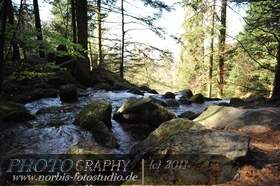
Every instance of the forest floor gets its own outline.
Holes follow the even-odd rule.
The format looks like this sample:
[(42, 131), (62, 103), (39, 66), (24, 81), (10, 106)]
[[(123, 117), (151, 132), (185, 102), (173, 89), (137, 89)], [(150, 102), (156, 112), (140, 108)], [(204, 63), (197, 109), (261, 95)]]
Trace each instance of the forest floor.
[(238, 171), (239, 176), (234, 180), (220, 185), (227, 186), (231, 185), (244, 186), (250, 185), (253, 186), (280, 186), (280, 144), (279, 146), (280, 138), (280, 131), (275, 131), (269, 130), (264, 134), (253, 133), (253, 132), (247, 133), (250, 137), (250, 151), (249, 160), (247, 164), (241, 167)]
[[(238, 171), (239, 176), (234, 180), (220, 185), (225, 186), (280, 186), (280, 131), (267, 130), (267, 131), (260, 133), (255, 131), (251, 132), (239, 131), (249, 135), (250, 137), (250, 149), (249, 160), (247, 164), (241, 167)], [(280, 98), (260, 104), (256, 107), (280, 107)]]

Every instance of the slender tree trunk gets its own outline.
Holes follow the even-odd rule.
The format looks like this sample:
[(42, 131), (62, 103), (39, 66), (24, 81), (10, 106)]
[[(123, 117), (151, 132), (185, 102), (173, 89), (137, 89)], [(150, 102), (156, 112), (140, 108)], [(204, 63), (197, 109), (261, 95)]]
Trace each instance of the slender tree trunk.
[(123, 79), (124, 75), (124, 41), (125, 37), (124, 22), (124, 0), (121, 0), (121, 7), (122, 23), (122, 32), (121, 47), (121, 56), (120, 71), (120, 75)]
[(275, 75), (274, 82), (274, 86), (273, 90), (271, 98), (272, 96), (272, 98), (275, 97), (280, 96), (280, 43), (278, 40), (277, 53), (277, 63)]
[[(14, 42), (15, 34), (16, 32), (14, 31), (12, 42), (13, 54), (11, 59), (12, 61), (14, 60), (18, 60), (20, 59), (20, 55), (19, 48), (17, 44), (17, 43)], [(9, 3), (8, 6), (8, 16), (9, 24), (13, 26), (14, 28), (14, 29), (18, 29), (19, 28), (15, 28), (14, 20), (14, 13), (12, 3), (10, 0), (7, 2)]]
[(219, 57), (218, 74), (218, 78), (219, 96), (221, 97), (223, 96), (224, 78), (224, 63), (225, 59), (224, 55), (225, 51), (226, 33), (226, 18), (227, 0), (221, 0), (221, 24), (219, 42)]
[(3, 88), (3, 74), (4, 62), (5, 58), (4, 53), (5, 35), (6, 27), (6, 22), (7, 14), (8, 4), (10, 0), (4, 0), (3, 5), (2, 3), (1, 18), (1, 25), (0, 42), (0, 94), (2, 94)]
[(44, 47), (42, 41), (43, 41), (42, 28), (41, 30), (40, 16), (39, 11), (38, 0), (33, 0), (34, 11), (35, 19), (35, 23), (36, 29), (38, 33), (37, 34), (37, 39), (39, 42), (39, 54), (40, 58), (44, 58), (45, 56)]
[(214, 0), (213, 3), (212, 17), (211, 24), (211, 34), (210, 49), (209, 66), (209, 78), (208, 93), (208, 97), (211, 98), (212, 94), (212, 88), (213, 72), (214, 56), (214, 42), (215, 26), (215, 12), (216, 0)]
[(66, 38), (70, 38), (68, 37), (69, 35), (69, 27), (70, 15), (70, 11), (72, 10), (69, 10), (69, 6), (70, 2), (71, 1), (67, 0), (66, 11), (65, 29), (64, 37)]
[(101, 67), (102, 67), (103, 63), (103, 59), (102, 46), (102, 24), (101, 7), (101, 0), (97, 0), (97, 17), (98, 33), (98, 59), (97, 63), (98, 61), (98, 66)]
[(76, 18), (76, 11), (75, 0), (71, 0), (71, 6), (72, 22), (73, 38), (73, 43), (77, 43), (77, 33)]

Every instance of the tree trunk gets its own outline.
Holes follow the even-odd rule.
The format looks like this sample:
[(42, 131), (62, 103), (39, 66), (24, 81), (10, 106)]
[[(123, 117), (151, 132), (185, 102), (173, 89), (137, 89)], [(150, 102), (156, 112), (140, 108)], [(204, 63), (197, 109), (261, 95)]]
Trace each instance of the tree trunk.
[(221, 3), (221, 24), (219, 40), (219, 57), (218, 74), (218, 78), (219, 96), (222, 97), (223, 95), (224, 77), (224, 63), (225, 59), (224, 55), (225, 51), (226, 31), (226, 18), (227, 0), (222, 0)]
[(280, 42), (278, 42), (277, 51), (277, 64), (275, 74), (274, 82), (274, 86), (271, 98), (273, 98), (279, 96), (280, 96)]
[[(17, 43), (14, 42), (15, 35), (15, 31), (13, 31), (13, 37), (12, 42), (13, 54), (11, 59), (12, 61), (14, 60), (18, 60), (20, 59), (20, 55), (19, 48), (17, 44)], [(18, 29), (19, 28), (15, 28), (14, 20), (14, 12), (13, 8), (12, 3), (11, 1), (8, 1), (8, 16), (9, 24), (13, 26), (14, 28), (14, 29)]]
[(73, 39), (73, 43), (75, 43), (76, 45), (77, 41), (77, 34), (76, 19), (76, 13), (75, 0), (71, 0), (71, 9), (72, 19), (72, 23)]
[(215, 12), (216, 0), (214, 0), (213, 3), (212, 17), (211, 24), (211, 34), (210, 49), (209, 66), (209, 76), (208, 93), (208, 97), (211, 98), (212, 94), (212, 87), (213, 81), (212, 83), (213, 77), (213, 72), (214, 56), (214, 42), (215, 26)]
[(0, 94), (2, 94), (3, 80), (3, 76), (4, 60), (5, 60), (4, 53), (5, 34), (6, 28), (6, 20), (7, 16), (8, 2), (9, 4), (8, 0), (4, 0), (3, 5), (2, 3), (1, 18), (1, 25), (0, 42)]
[(101, 67), (103, 65), (103, 61), (102, 44), (102, 24), (101, 7), (101, 0), (97, 0), (97, 18), (98, 34), (98, 57), (97, 62), (99, 67)]
[(76, 68), (74, 74), (74, 76), (78, 82), (85, 86), (89, 86), (90, 81), (89, 77), (90, 67), (90, 63), (87, 50), (88, 50), (88, 25), (87, 6), (87, 0), (76, 0), (76, 14), (77, 20), (76, 18), (77, 24), (77, 28), (78, 42), (83, 48), (85, 50), (80, 53), (85, 57), (82, 59), (78, 59)]
[(37, 39), (39, 42), (39, 54), (40, 58), (44, 58), (45, 56), (44, 48), (43, 44), (42, 40), (43, 42), (42, 29), (41, 30), (40, 16), (39, 11), (38, 0), (33, 0), (34, 11), (35, 19), (35, 25), (37, 32)]
[(124, 0), (121, 0), (121, 7), (122, 23), (122, 32), (121, 47), (121, 56), (120, 71), (120, 75), (123, 79), (124, 75), (124, 40), (125, 36), (124, 23)]
[[(83, 48), (85, 50), (82, 54), (87, 60), (89, 62), (88, 55), (87, 57), (88, 41), (88, 24), (87, 7), (87, 0), (76, 0), (76, 8), (77, 26), (78, 44), (80, 44)], [(90, 66), (88, 63), (88, 69)]]

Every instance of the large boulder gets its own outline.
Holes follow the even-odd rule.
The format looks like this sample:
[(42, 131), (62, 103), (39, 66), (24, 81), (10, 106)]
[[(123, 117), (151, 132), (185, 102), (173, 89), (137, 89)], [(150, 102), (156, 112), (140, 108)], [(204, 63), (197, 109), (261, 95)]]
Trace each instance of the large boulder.
[(148, 124), (154, 127), (158, 127), (159, 125), (165, 121), (172, 119), (176, 117), (174, 113), (166, 108), (154, 102), (152, 99), (148, 98), (137, 98), (134, 97), (127, 99), (114, 115), (114, 118), (116, 121), (130, 123), (143, 123)]
[[(151, 172), (144, 175), (152, 180), (152, 182), (146, 184), (170, 184), (174, 183), (191, 185), (194, 184), (217, 184), (226, 182), (232, 180), (237, 174), (237, 164), (247, 160), (250, 139), (248, 135), (233, 131), (218, 130), (206, 129), (200, 124), (187, 119), (173, 119), (162, 124), (142, 142), (134, 146), (131, 150), (131, 154), (135, 154), (135, 161), (144, 159), (149, 166)], [(170, 179), (157, 179), (162, 177), (168, 178)]]
[(132, 154), (137, 154), (141, 153), (146, 152), (153, 147), (159, 147), (178, 131), (187, 129), (190, 130), (200, 130), (205, 128), (204, 126), (196, 122), (191, 121), (191, 120), (180, 118), (175, 118), (177, 119), (172, 119), (163, 123), (155, 130), (151, 133), (149, 135), (144, 141), (132, 147), (131, 151), (129, 152)]
[[(246, 160), (247, 158), (250, 139), (248, 135), (241, 133), (233, 131), (220, 130), (208, 129), (202, 130), (183, 130), (176, 132), (170, 140), (170, 144), (172, 147), (172, 152), (176, 154), (180, 154), (191, 155), (195, 155), (196, 158), (188, 161), (196, 161), (193, 163), (204, 163), (205, 161), (212, 162), (210, 161), (218, 162), (226, 164), (232, 161), (241, 160)], [(210, 156), (204, 156), (205, 154)]]
[(112, 147), (119, 147), (117, 140), (113, 135), (111, 131), (112, 125), (111, 121), (112, 105), (109, 103), (96, 100), (89, 104), (84, 107), (79, 113), (75, 119), (74, 124), (78, 125), (94, 134), (95, 139), (99, 142), (107, 146)]
[(214, 105), (211, 106), (198, 117), (194, 121), (198, 122), (206, 126), (214, 128), (222, 129), (226, 128), (241, 129), (247, 131), (251, 130), (252, 131), (256, 130), (259, 132), (271, 129), (274, 130), (280, 130), (280, 123), (279, 118), (280, 112), (280, 108), (265, 108), (267, 107), (256, 109), (246, 109), (224, 106), (220, 106)]

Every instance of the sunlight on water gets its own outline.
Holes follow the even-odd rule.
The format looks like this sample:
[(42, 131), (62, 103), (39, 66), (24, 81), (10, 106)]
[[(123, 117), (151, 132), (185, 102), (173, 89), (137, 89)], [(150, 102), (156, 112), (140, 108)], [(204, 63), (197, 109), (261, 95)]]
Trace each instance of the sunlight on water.
[[(128, 153), (132, 146), (137, 143), (128, 133), (124, 131), (121, 125), (112, 119), (112, 131), (119, 142), (121, 148), (115, 149), (109, 149), (102, 146), (97, 143), (90, 132), (84, 130), (73, 124), (75, 117), (84, 106), (95, 100), (99, 100), (111, 103), (113, 108), (113, 112), (122, 105), (124, 101), (130, 97), (142, 97), (142, 96), (129, 93), (125, 91), (119, 91), (115, 92), (109, 91), (94, 91), (90, 88), (82, 92), (82, 95), (77, 102), (71, 104), (67, 103), (62, 103), (59, 98), (47, 98), (25, 104), (26, 107), (31, 113), (36, 115), (36, 120), (25, 123), (19, 123), (2, 131), (0, 138), (1, 146), (1, 152), (5, 152), (12, 154), (22, 153), (26, 154), (30, 153), (35, 154), (54, 154), (65, 153), (70, 148), (76, 146), (99, 152), (112, 153)], [(171, 110), (177, 115), (188, 110), (193, 111), (197, 113), (201, 112), (210, 105), (222, 102), (220, 101), (210, 101), (203, 104), (180, 105), (180, 107), (170, 107), (169, 109)], [(160, 100), (164, 100), (161, 95), (149, 94), (145, 94), (145, 97), (152, 96)]]

